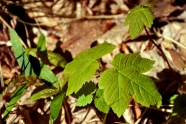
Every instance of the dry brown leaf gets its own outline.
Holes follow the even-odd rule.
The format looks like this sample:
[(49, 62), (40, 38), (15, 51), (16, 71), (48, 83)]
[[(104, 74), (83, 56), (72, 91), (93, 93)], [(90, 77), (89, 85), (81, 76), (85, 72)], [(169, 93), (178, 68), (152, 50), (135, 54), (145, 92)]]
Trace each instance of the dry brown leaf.
[[(184, 34), (181, 34), (180, 41), (180, 43), (186, 46), (186, 33), (182, 33)], [(180, 47), (180, 50), (185, 59), (186, 59), (186, 49), (184, 49)]]
[(51, 27), (59, 25), (62, 21), (63, 23), (63, 17), (69, 17), (69, 18), (73, 16), (73, 15), (76, 10), (75, 11), (76, 2), (72, 1), (64, 0), (60, 0), (56, 1), (47, 1), (37, 2), (39, 1), (27, 2), (30, 4), (24, 4), (23, 6), (24, 8), (27, 12), (29, 17), (35, 20), (39, 23), (48, 27)]
[(174, 50), (168, 50), (172, 58), (173, 62), (175, 65), (176, 66), (180, 68), (185, 68), (186, 66), (182, 58), (182, 57), (181, 53), (179, 53)]
[[(69, 51), (71, 54), (73, 58), (82, 51), (90, 48), (92, 43), (97, 40), (97, 38), (103, 34), (104, 28), (106, 25), (106, 24), (99, 22), (101, 21), (97, 21), (91, 20), (93, 21), (79, 21), (73, 24), (69, 27), (69, 30), (66, 35), (63, 36), (66, 38), (62, 40), (65, 41), (61, 46), (62, 49), (65, 53), (65, 51)], [(72, 37), (67, 40), (68, 37)]]
[(167, 0), (165, 0), (161, 1), (163, 0), (159, 0), (155, 5), (157, 7), (152, 8), (152, 12), (153, 12), (155, 17), (167, 17), (173, 12), (178, 9), (180, 9), (180, 7), (178, 6), (173, 6), (171, 3), (173, 2), (170, 0), (165, 1)]

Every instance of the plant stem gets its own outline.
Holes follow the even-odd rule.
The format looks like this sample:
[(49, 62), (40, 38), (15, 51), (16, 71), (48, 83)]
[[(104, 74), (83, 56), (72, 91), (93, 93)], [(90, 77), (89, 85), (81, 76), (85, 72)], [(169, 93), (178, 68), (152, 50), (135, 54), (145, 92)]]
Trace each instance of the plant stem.
[[(12, 29), (10, 25), (1, 17), (3, 16), (0, 16), (0, 19), (4, 25), (8, 27), (9, 30)], [(21, 38), (20, 39), (20, 40), (22, 44), (24, 47), (25, 48), (27, 48), (26, 44), (23, 42)]]
[(103, 120), (103, 124), (106, 124), (106, 120), (107, 116), (108, 113), (106, 113)]
[(163, 51), (156, 43), (151, 37), (148, 32), (145, 26), (144, 28), (150, 40), (157, 48), (162, 54), (162, 56), (165, 60), (170, 70), (173, 71), (173, 70), (168, 61), (168, 60)]

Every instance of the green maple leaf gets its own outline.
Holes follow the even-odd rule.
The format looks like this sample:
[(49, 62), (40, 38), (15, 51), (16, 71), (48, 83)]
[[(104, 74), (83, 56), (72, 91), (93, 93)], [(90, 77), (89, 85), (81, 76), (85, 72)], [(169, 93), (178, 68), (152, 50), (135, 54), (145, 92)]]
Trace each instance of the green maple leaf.
[(152, 13), (149, 8), (154, 6), (151, 4), (146, 4), (142, 5), (139, 5), (132, 9), (130, 13), (128, 15), (125, 21), (124, 25), (130, 24), (129, 25), (129, 31), (131, 38), (131, 39), (135, 39), (140, 34), (144, 28), (144, 26), (146, 26), (150, 28), (151, 28), (151, 27), (153, 23), (154, 17)]
[(86, 105), (91, 103), (93, 98), (93, 96), (94, 95), (90, 94), (86, 96), (83, 94), (83, 95), (79, 97), (76, 105), (79, 106), (86, 106)]
[(93, 94), (94, 94), (96, 90), (96, 86), (95, 86), (94, 82), (90, 81), (90, 82), (84, 84), (82, 88), (75, 94), (80, 97), (78, 98), (77, 103), (76, 105), (79, 106), (86, 106), (86, 105), (91, 103), (93, 99)]
[(60, 112), (62, 105), (63, 102), (65, 97), (65, 92), (60, 92), (57, 94), (58, 95), (53, 98), (55, 99), (52, 99), (50, 107), (51, 115), (52, 120), (56, 120)]
[(99, 79), (99, 87), (100, 89), (104, 89), (104, 97), (106, 102), (113, 110), (116, 114), (120, 117), (128, 106), (129, 104), (130, 99), (130, 95), (138, 102), (142, 105), (148, 107), (151, 105), (158, 104), (156, 105), (161, 105), (161, 96), (158, 92), (156, 87), (152, 80), (149, 77), (142, 74), (152, 68), (154, 61), (147, 59), (143, 58), (142, 59), (140, 55), (136, 54), (132, 54), (124, 55), (120, 53), (115, 56), (113, 60), (112, 64), (114, 68), (110, 69), (107, 70), (102, 73)]
[(96, 96), (98, 97), (94, 100), (94, 103), (97, 109), (102, 112), (107, 113), (108, 113), (110, 108), (105, 101), (104, 96), (104, 90), (100, 89), (99, 88), (96, 92)]
[(99, 67), (99, 63), (98, 63), (97, 59), (110, 52), (115, 48), (115, 46), (109, 43), (105, 42), (104, 43), (90, 49), (86, 51), (81, 52), (74, 60), (66, 65), (64, 72), (64, 74), (68, 74), (70, 75), (69, 78), (67, 93), (67, 95), (69, 95), (73, 93), (74, 91), (76, 94), (78, 90), (82, 87), (85, 82), (89, 82), (92, 78), (94, 75), (96, 71)]

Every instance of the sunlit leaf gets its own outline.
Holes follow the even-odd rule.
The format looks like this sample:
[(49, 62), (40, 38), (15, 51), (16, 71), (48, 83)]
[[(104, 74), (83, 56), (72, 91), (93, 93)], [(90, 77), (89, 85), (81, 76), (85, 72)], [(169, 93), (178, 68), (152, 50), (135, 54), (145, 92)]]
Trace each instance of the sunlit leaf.
[(99, 89), (96, 91), (96, 96), (98, 97), (94, 100), (94, 104), (96, 108), (100, 111), (104, 113), (108, 113), (110, 108), (105, 101), (104, 96), (104, 90)]
[(58, 93), (58, 89), (54, 87), (49, 87), (51, 88), (47, 88), (36, 93), (32, 95), (30, 99), (31, 101), (38, 100), (38, 99), (50, 97), (57, 94)]
[(125, 21), (124, 25), (130, 24), (129, 25), (129, 32), (132, 40), (133, 39), (134, 39), (143, 31), (144, 27), (145, 26), (149, 27), (150, 29), (153, 23), (154, 17), (150, 9), (149, 8), (154, 6), (151, 4), (145, 4), (143, 5), (139, 5), (132, 9), (130, 13), (128, 15)]
[(62, 91), (63, 89), (63, 88), (68, 81), (69, 79), (69, 75), (62, 74), (64, 75), (60, 78), (59, 79), (58, 81), (54, 86), (60, 90), (58, 91)]
[(31, 66), (31, 63), (30, 63), (28, 58), (26, 54), (25, 53), (24, 49), (20, 41), (19, 37), (15, 31), (11, 29), (10, 32), (10, 39), (12, 44), (12, 48), (17, 61), (19, 65), (24, 72), (25, 76), (29, 76), (30, 74), (34, 75), (34, 73)]
[(112, 64), (114, 68), (110, 69), (107, 70), (102, 73), (99, 79), (99, 87), (100, 89), (104, 89), (104, 97), (106, 102), (113, 110), (118, 116), (119, 117), (123, 114), (125, 110), (128, 106), (129, 105), (130, 97), (131, 96), (138, 102), (142, 105), (148, 107), (151, 105), (157, 104), (159, 107), (161, 104), (161, 96), (157, 90), (156, 86), (150, 78), (142, 74), (152, 68), (154, 61), (148, 60), (150, 59), (141, 58), (141, 56), (137, 54), (132, 54), (124, 55), (120, 53), (114, 57)]
[(94, 75), (96, 71), (99, 67), (99, 63), (98, 63), (97, 59), (110, 52), (115, 48), (115, 46), (109, 43), (105, 42), (104, 43), (90, 49), (86, 51), (81, 52), (74, 60), (66, 65), (64, 72), (64, 74), (70, 74), (68, 85), (67, 94), (68, 95), (72, 94), (74, 92), (76, 93), (83, 85), (85, 82), (89, 82), (92, 78)]
[(46, 51), (47, 49), (46, 44), (46, 40), (44, 34), (41, 34), (39, 37), (39, 38), (37, 46), (38, 51)]
[(94, 95), (90, 94), (86, 96), (84, 94), (82, 95), (78, 98), (77, 103), (76, 105), (79, 106), (86, 106), (86, 105), (91, 103), (93, 98), (93, 96)]

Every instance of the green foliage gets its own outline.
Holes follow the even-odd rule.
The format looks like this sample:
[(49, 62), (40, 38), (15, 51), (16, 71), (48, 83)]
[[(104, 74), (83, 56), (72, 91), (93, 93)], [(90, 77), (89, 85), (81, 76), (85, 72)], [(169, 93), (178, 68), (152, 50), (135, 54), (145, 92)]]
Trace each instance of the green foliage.
[(115, 46), (109, 43), (106, 42), (100, 45), (90, 49), (86, 51), (81, 52), (74, 60), (66, 65), (64, 72), (64, 74), (68, 74), (70, 75), (68, 84), (67, 95), (69, 95), (73, 93), (73, 92), (77, 93), (77, 92), (83, 85), (86, 81), (89, 82), (92, 78), (94, 75), (96, 71), (99, 67), (99, 63), (98, 63), (97, 59), (110, 52), (115, 48)]
[(25, 76), (30, 76), (28, 75), (32, 74), (34, 75), (31, 65), (31, 63), (30, 63), (28, 58), (26, 54), (25, 53), (24, 49), (20, 41), (19, 37), (15, 31), (14, 30), (10, 30), (10, 39), (12, 44), (12, 48), (15, 56), (19, 65), (24, 72)]
[(30, 99), (32, 101), (40, 99), (49, 97), (57, 94), (58, 93), (58, 89), (54, 87), (49, 87), (51, 88), (47, 88), (38, 92), (38, 93), (33, 94)]
[(63, 74), (63, 75), (58, 81), (55, 86), (57, 88), (58, 88), (59, 91), (62, 91), (63, 89), (63, 88), (68, 81), (69, 79), (69, 75), (67, 75)]
[(90, 94), (86, 96), (84, 94), (79, 97), (76, 105), (79, 106), (86, 106), (86, 105), (91, 103), (93, 98), (93, 96), (94, 95)]
[(41, 34), (39, 38), (37, 48), (28, 48), (25, 50), (27, 54), (31, 55), (35, 57), (40, 57), (42, 62), (46, 64), (51, 64), (57, 66), (61, 66), (63, 69), (67, 63), (67, 62), (64, 57), (59, 54), (55, 53), (51, 51), (47, 50), (46, 45), (46, 40), (43, 34)]
[(95, 85), (92, 81), (89, 82), (84, 84), (83, 87), (75, 94), (79, 96), (77, 103), (77, 106), (86, 106), (86, 105), (91, 103), (93, 99), (93, 94), (94, 94), (96, 90), (96, 86)]
[[(47, 50), (46, 44), (46, 40), (43, 34), (40, 35), (38, 43), (37, 48), (28, 48), (24, 49), (22, 46), (18, 36), (14, 30), (11, 30), (10, 33), (11, 40), (14, 53), (19, 65), (24, 72), (25, 76), (31, 75), (39, 78), (44, 80), (50, 84), (50, 86), (32, 95), (31, 100), (36, 100), (53, 96), (54, 97), (51, 101), (50, 109), (51, 113), (50, 117), (53, 121), (57, 119), (63, 102), (66, 96), (67, 95), (71, 95), (73, 92), (78, 97), (77, 106), (85, 106), (90, 103), (94, 100), (94, 104), (97, 109), (105, 113), (108, 113), (110, 108), (116, 113), (119, 118), (122, 115), (129, 104), (131, 95), (137, 103), (138, 102), (142, 105), (148, 107), (157, 104), (157, 106), (161, 106), (161, 96), (158, 92), (155, 85), (151, 79), (142, 73), (146, 72), (153, 67), (152, 66), (155, 62), (148, 59), (141, 58), (141, 56), (136, 54), (132, 54), (124, 55), (120, 53), (115, 56), (112, 62), (113, 68), (108, 69), (101, 74), (98, 83), (98, 89), (95, 85), (91, 80), (99, 67), (98, 59), (107, 54), (111, 52), (115, 47), (115, 46), (109, 43), (105, 42), (88, 50), (82, 52), (71, 62), (67, 64), (66, 60), (60, 55)], [(129, 32), (132, 39), (136, 38), (143, 29), (145, 25), (150, 28), (152, 26), (154, 17), (149, 8), (154, 5), (148, 4), (144, 4), (136, 7), (131, 11), (125, 21), (125, 25), (129, 24)], [(63, 76), (58, 80), (54, 73), (44, 64), (52, 64), (56, 66), (60, 66), (64, 68), (64, 72)], [(14, 105), (24, 92), (28, 86), (22, 85), (15, 91), (12, 98), (9, 103)], [(7, 107), (7, 112), (8, 112), (14, 107)], [(68, 89), (66, 85), (68, 81)], [(4, 113), (5, 116), (9, 113)], [(39, 57), (41, 61), (38, 60)]]
[(45, 37), (42, 33), (39, 38), (37, 46), (38, 52), (42, 52), (47, 51), (46, 42), (46, 41)]
[(104, 96), (104, 90), (100, 89), (99, 88), (96, 92), (96, 96), (98, 97), (94, 100), (95, 107), (100, 111), (106, 113), (108, 113), (110, 108), (105, 101)]
[(142, 74), (152, 68), (153, 61), (143, 58), (139, 57), (141, 56), (137, 54), (132, 54), (124, 55), (120, 53), (114, 57), (112, 64), (114, 68), (110, 69), (107, 70), (102, 73), (99, 79), (99, 87), (100, 89), (104, 89), (104, 97), (106, 102), (113, 110), (116, 114), (120, 117), (128, 106), (129, 104), (130, 99), (130, 95), (138, 102), (144, 106), (149, 107), (152, 103), (152, 105), (157, 103), (159, 107), (161, 104), (161, 96), (158, 92), (152, 80), (148, 77)]
[[(48, 50), (47, 53), (47, 55), (43, 56), (43, 57), (44, 58), (41, 58), (45, 64), (51, 64), (56, 66), (60, 66), (60, 67), (64, 68), (67, 63), (67, 62), (64, 57), (59, 54), (53, 52)], [(25, 51), (27, 55), (31, 55), (35, 57), (37, 57), (38, 55), (38, 54), (40, 55), (38, 56), (42, 56), (41, 54), (42, 53), (38, 53), (37, 49), (38, 50), (37, 48), (26, 48)]]
[(48, 64), (49, 63), (47, 51), (46, 42), (45, 36), (42, 34), (41, 34), (38, 41), (37, 48), (37, 56), (40, 57), (42, 62), (46, 64)]
[(134, 39), (143, 31), (144, 27), (145, 26), (149, 27), (150, 29), (153, 23), (154, 17), (152, 13), (149, 8), (154, 6), (151, 4), (145, 4), (143, 5), (139, 5), (132, 9), (130, 13), (128, 15), (125, 21), (124, 25), (128, 25), (129, 23), (129, 32), (132, 40), (133, 39)]
[(30, 55), (27, 56), (25, 53), (25, 50), (22, 45), (17, 34), (14, 30), (10, 30), (10, 37), (12, 45), (12, 48), (15, 56), (19, 65), (24, 72), (25, 76), (27, 76), (32, 75), (36, 77), (37, 76), (42, 79), (43, 79), (49, 83), (51, 85), (52, 85), (57, 82), (58, 79), (57, 78), (53, 72), (44, 64), (40, 61), (34, 57)]
[(24, 85), (19, 86), (14, 92), (9, 103), (8, 104), (5, 111), (3, 115), (3, 118), (5, 118), (9, 113), (15, 105), (20, 98), (25, 92), (28, 86), (27, 84), (22, 84)]
[(56, 120), (59, 114), (60, 110), (62, 106), (63, 101), (65, 97), (65, 92), (59, 92), (57, 96), (55, 96), (53, 100), (51, 102), (50, 108), (52, 120)]

